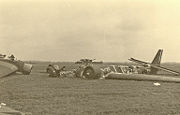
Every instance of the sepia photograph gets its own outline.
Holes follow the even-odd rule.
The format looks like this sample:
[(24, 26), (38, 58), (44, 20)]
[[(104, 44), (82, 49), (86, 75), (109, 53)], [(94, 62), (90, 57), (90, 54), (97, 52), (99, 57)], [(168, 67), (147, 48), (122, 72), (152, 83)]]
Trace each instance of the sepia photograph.
[(180, 20), (180, 0), (0, 0), (0, 115), (180, 115)]

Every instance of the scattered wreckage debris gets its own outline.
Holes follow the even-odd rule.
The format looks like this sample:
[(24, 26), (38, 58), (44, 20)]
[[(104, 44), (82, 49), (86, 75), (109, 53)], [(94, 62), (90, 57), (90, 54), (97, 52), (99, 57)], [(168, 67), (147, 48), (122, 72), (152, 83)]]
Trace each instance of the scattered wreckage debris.
[(60, 73), (59, 75), (60, 70), (59, 66), (54, 64), (49, 64), (46, 70), (46, 71), (49, 75), (51, 77), (59, 77)]
[(33, 67), (31, 64), (28, 64), (22, 61), (15, 59), (14, 55), (9, 56), (7, 57), (6, 55), (2, 55), (1, 53), (0, 58), (0, 77), (4, 77), (12, 74), (16, 72), (19, 72), (25, 75), (29, 75), (30, 74)]
[(70, 76), (80, 78), (93, 79), (97, 79), (97, 74), (96, 75), (92, 73), (97, 73), (97, 71), (101, 72), (99, 71), (101, 71), (99, 68), (95, 69), (96, 68), (94, 65), (92, 69), (91, 65), (101, 64), (103, 63), (102, 61), (98, 62), (94, 62), (95, 59), (91, 60), (92, 59), (82, 59), (79, 61), (75, 62), (75, 64), (80, 64), (78, 68), (76, 69), (74, 69), (70, 71), (65, 70), (66, 67), (64, 65), (61, 69), (57, 64), (49, 64), (46, 70), (46, 71), (49, 75), (51, 77), (65, 77)]
[[(87, 59), (82, 59), (78, 62), (82, 62), (80, 63), (75, 62), (75, 64), (80, 64), (78, 68), (75, 70), (66, 72), (65, 69), (64, 71), (65, 66), (60, 69), (58, 65), (50, 65), (48, 66), (47, 71), (49, 74), (49, 76), (53, 76), (58, 77), (62, 75), (62, 72), (66, 77), (68, 73), (69, 74), (73, 75), (74, 77), (86, 79), (111, 79), (128, 80), (147, 81), (156, 81), (169, 82), (173, 82), (180, 83), (180, 78), (174, 77), (173, 76), (169, 77), (160, 75), (154, 75), (148, 74), (149, 70), (148, 72), (149, 69), (144, 68), (142, 69), (137, 66), (129, 65), (131, 66), (121, 65), (108, 65), (105, 67), (104, 67), (100, 64), (92, 64), (93, 60)], [(153, 62), (154, 63), (156, 62), (160, 64), (161, 56), (162, 54), (162, 50), (159, 50), (154, 59)], [(151, 71), (155, 72), (155, 68), (152, 67), (156, 66), (153, 64), (149, 65), (152, 66), (150, 71)], [(157, 67), (156, 69), (156, 73), (158, 71)], [(157, 65), (158, 67), (162, 68), (162, 67)], [(174, 70), (170, 70), (172, 74), (172, 72)], [(148, 65), (147, 67), (149, 67)], [(159, 69), (161, 70), (163, 69)]]
[(46, 70), (47, 74), (48, 72), (49, 77), (66, 77), (71, 74), (75, 74), (74, 73), (73, 71), (69, 71), (65, 70), (66, 66), (64, 66), (61, 68), (60, 69), (59, 65), (53, 64), (49, 64)]

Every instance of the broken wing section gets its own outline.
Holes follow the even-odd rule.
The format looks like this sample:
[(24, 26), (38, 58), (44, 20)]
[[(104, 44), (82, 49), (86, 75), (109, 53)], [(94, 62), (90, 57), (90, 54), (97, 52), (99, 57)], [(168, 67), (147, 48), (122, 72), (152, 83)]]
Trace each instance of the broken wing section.
[(7, 76), (17, 71), (18, 69), (18, 67), (10, 63), (2, 61), (0, 61), (0, 78)]
[(128, 59), (128, 60), (136, 63), (142, 65), (146, 65), (150, 63), (145, 62), (132, 58)]
[(176, 71), (169, 69), (164, 67), (151, 64), (151, 67), (161, 70), (171, 73), (175, 75), (180, 75), (180, 73)]

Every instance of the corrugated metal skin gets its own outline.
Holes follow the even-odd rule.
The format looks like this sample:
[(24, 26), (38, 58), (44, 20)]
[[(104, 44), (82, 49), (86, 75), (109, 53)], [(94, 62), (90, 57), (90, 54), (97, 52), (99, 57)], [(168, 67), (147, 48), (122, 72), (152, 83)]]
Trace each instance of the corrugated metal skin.
[(171, 76), (173, 77), (164, 76), (156, 75), (151, 75), (137, 74), (125, 74), (113, 73), (109, 73), (106, 78), (107, 79), (114, 79), (127, 80), (131, 80), (146, 81), (158, 81), (167, 82), (171, 82), (180, 83), (180, 78), (176, 77)]
[(0, 61), (0, 78), (3, 77), (7, 76), (17, 71), (18, 69), (18, 67), (17, 66), (7, 62)]

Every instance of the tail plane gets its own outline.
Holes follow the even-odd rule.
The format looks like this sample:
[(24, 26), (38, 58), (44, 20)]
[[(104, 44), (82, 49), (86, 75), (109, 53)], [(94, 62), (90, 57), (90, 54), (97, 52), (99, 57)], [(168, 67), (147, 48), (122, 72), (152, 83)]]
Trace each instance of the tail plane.
[(142, 61), (132, 58), (128, 59), (131, 61), (144, 66), (145, 65), (150, 65), (150, 74), (157, 74), (158, 71), (161, 70), (171, 73), (175, 75), (180, 75), (180, 73), (170, 69), (160, 66), (162, 56), (163, 50), (161, 49), (159, 49), (152, 62), (150, 63)]
[[(151, 64), (155, 65), (160, 66), (162, 56), (163, 50), (161, 49), (159, 49), (153, 60)], [(151, 67), (151, 72), (149, 73), (154, 74), (158, 74), (156, 73), (160, 70), (159, 69), (152, 66)]]
[(153, 60), (151, 64), (160, 65), (163, 51), (162, 49), (159, 49)]

